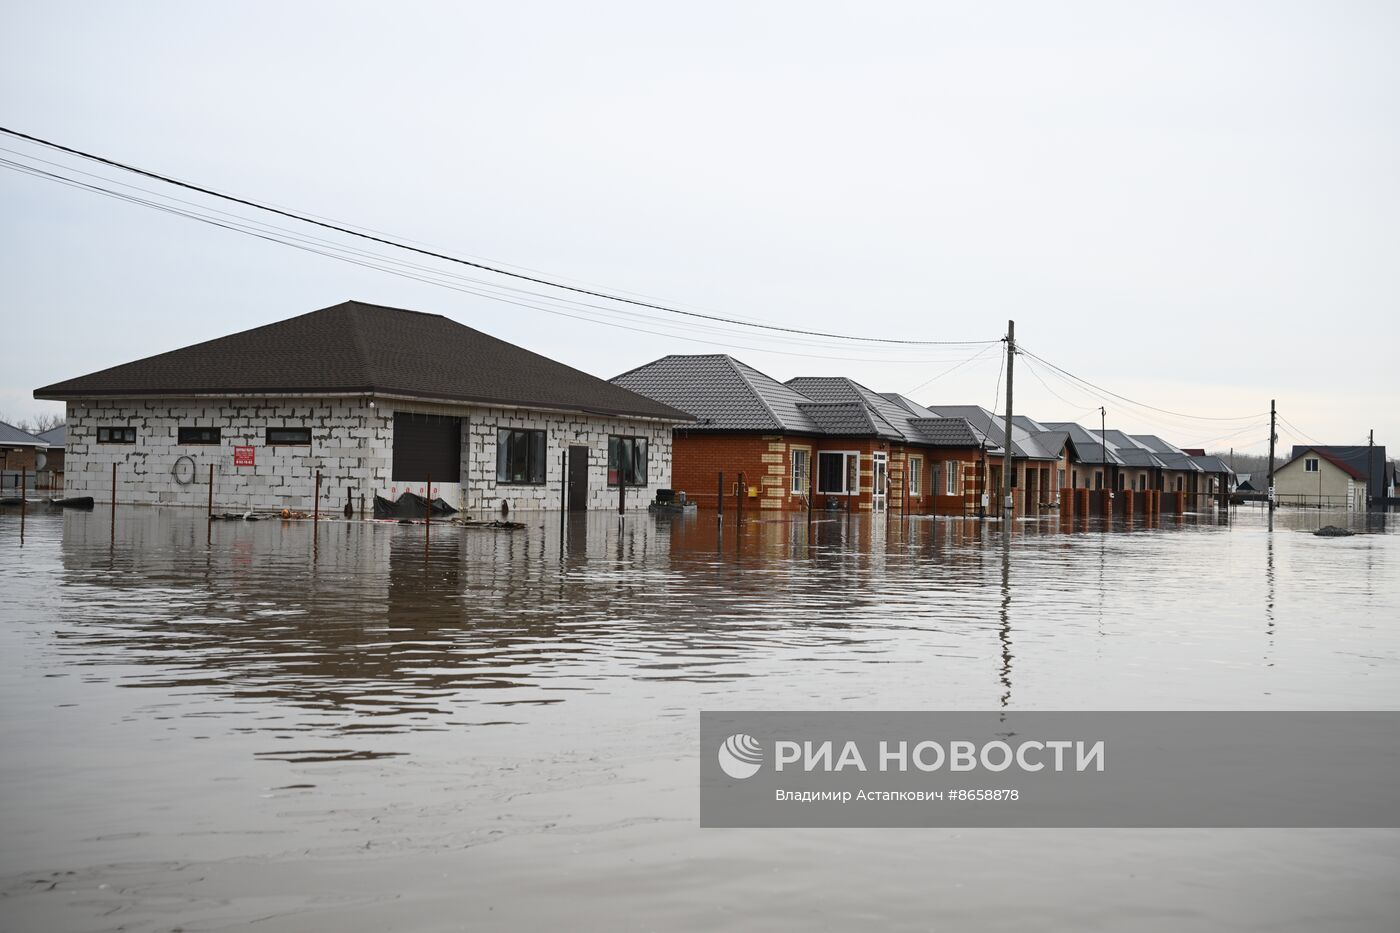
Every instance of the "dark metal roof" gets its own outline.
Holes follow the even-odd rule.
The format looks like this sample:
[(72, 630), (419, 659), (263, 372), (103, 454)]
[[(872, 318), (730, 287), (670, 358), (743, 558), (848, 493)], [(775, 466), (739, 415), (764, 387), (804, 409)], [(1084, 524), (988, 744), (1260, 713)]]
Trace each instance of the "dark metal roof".
[(1123, 461), (1119, 458), (1111, 445), (1106, 446), (1102, 445), (1096, 431), (1092, 432), (1077, 423), (1069, 422), (1046, 422), (1047, 428), (1066, 432), (1072, 443), (1077, 462), (1089, 465), (1105, 464), (1110, 465), (1123, 465)]
[(775, 433), (820, 433), (820, 427), (800, 408), (812, 400), (729, 355), (709, 355), (675, 355), (667, 356), (615, 377), (613, 383), (688, 413), (697, 420), (686, 429), (696, 431), (757, 431)]
[(1361, 469), (1335, 453), (1336, 448), (1320, 446), (1310, 447), (1295, 445), (1293, 449), (1293, 456), (1285, 463), (1275, 468), (1275, 475), (1309, 453), (1314, 453), (1341, 469), (1354, 479), (1365, 480), (1364, 461)]
[(469, 403), (687, 421), (690, 417), (669, 406), (441, 316), (350, 301), (267, 325), (43, 387), (35, 392), (35, 398), (66, 398), (194, 395), (369, 394), (397, 395)]
[[(1044, 431), (1045, 426), (1028, 419), (1024, 422), (1018, 417), (1013, 417), (1011, 444), (1013, 458), (1038, 460), (1059, 460), (1066, 438), (1053, 431)], [(940, 416), (966, 419), (970, 424), (998, 446), (1005, 445), (1004, 418), (980, 406), (974, 405), (938, 405), (931, 408)], [(1042, 430), (1035, 431), (1022, 426), (1026, 422)]]
[(1195, 455), (1190, 458), (1203, 472), (1219, 474), (1233, 475), (1233, 470), (1219, 457), (1212, 455)]
[(14, 447), (31, 446), (41, 448), (45, 448), (49, 445), (42, 439), (0, 420), (0, 445)]
[(888, 425), (882, 426), (871, 414), (868, 408), (859, 402), (811, 402), (801, 405), (802, 409), (824, 434), (843, 436), (886, 436), (883, 432), (888, 430)]
[(49, 444), (50, 448), (61, 448), (66, 446), (66, 424), (59, 424), (61, 425), (35, 435)]
[(907, 424), (912, 415), (906, 408), (848, 378), (842, 377), (799, 377), (790, 380), (785, 384), (790, 388), (820, 402), (856, 403), (864, 406), (878, 436), (890, 439), (902, 440), (908, 437)]
[(1387, 458), (1385, 445), (1321, 445), (1315, 446), (1293, 445), (1290, 462), (1306, 450), (1317, 450), (1356, 478), (1363, 479), (1369, 477), (1368, 490), (1371, 497), (1384, 497), (1386, 493)]
[(966, 448), (980, 448), (985, 441), (989, 453), (1001, 453), (1001, 447), (987, 440), (986, 436), (975, 428), (964, 418), (955, 417), (911, 418), (911, 424), (920, 442), (930, 446)]
[(878, 393), (881, 397), (902, 407), (915, 416), (921, 418), (931, 418), (936, 416), (931, 410), (898, 393)]

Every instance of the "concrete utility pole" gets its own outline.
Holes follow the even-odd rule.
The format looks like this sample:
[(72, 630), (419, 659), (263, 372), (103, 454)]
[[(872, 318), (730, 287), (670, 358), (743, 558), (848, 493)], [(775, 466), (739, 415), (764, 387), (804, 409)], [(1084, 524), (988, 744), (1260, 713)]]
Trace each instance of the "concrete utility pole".
[(1374, 431), (1372, 428), (1368, 433), (1368, 448), (1366, 488), (1365, 502), (1369, 509), (1371, 501), (1371, 481), (1374, 464)]
[[(1108, 480), (1106, 460), (1106, 410), (1104, 406), (1100, 406), (1101, 422), (1100, 444), (1101, 450), (1101, 471), (1099, 489), (1105, 491), (1111, 488)], [(1108, 501), (1105, 494), (1101, 493), (1100, 498), (1104, 505), (1103, 509), (1105, 516), (1109, 511), (1106, 504)]]
[(1004, 466), (999, 490), (1000, 508), (1004, 514), (1012, 511), (1008, 494), (1014, 469), (1014, 459), (1012, 451), (1012, 429), (1015, 343), (1014, 336), (1014, 320), (1008, 320), (1007, 351), (1006, 410), (1004, 428), (1005, 451)]
[(1276, 425), (1276, 400), (1271, 400), (1268, 480), (1267, 487), (1268, 509), (1271, 515), (1275, 507), (1274, 494), (1275, 445), (1277, 440)]

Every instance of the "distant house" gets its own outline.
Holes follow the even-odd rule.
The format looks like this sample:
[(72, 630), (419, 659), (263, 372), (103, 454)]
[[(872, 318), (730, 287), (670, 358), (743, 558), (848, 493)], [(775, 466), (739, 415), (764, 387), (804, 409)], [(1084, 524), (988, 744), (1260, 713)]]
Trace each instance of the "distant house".
[(62, 490), (64, 485), (66, 446), (66, 424), (61, 424), (47, 431), (40, 432), (37, 436), (49, 445), (44, 453), (44, 463), (39, 472), (38, 487), (50, 490)]
[(1074, 455), (1070, 464), (1070, 488), (1095, 489), (1116, 488), (1116, 475), (1118, 470), (1125, 465), (1125, 461), (1119, 456), (1115, 447), (1104, 442), (1096, 432), (1092, 432), (1077, 423), (1069, 422), (1045, 422), (1047, 428), (1066, 432), (1074, 444)]
[(1149, 478), (1149, 488), (1162, 492), (1181, 492), (1197, 495), (1212, 495), (1218, 493), (1222, 488), (1215, 478), (1214, 469), (1208, 473), (1203, 463), (1210, 463), (1213, 469), (1216, 465), (1213, 461), (1200, 461), (1189, 452), (1166, 441), (1155, 434), (1128, 435), (1132, 441), (1147, 448), (1159, 465)]
[(67, 402), (66, 493), (107, 499), (115, 464), (119, 502), (200, 506), (208, 501), (211, 466), (216, 507), (310, 509), (319, 473), (322, 510), (417, 492), (470, 511), (559, 508), (566, 483), (569, 508), (617, 508), (620, 486), (635, 487), (626, 506), (644, 509), (656, 488), (671, 485), (671, 426), (691, 420), (683, 412), (438, 315), (352, 301), (44, 387), (35, 396)]
[(23, 481), (27, 490), (36, 486), (37, 472), (45, 465), (48, 443), (41, 438), (5, 422), (0, 422), (0, 488), (18, 491)]
[(1355, 511), (1365, 510), (1367, 503), (1365, 473), (1327, 447), (1309, 447), (1295, 446), (1293, 458), (1274, 470), (1275, 500), (1278, 504)]
[(1313, 450), (1324, 453), (1338, 462), (1346, 464), (1366, 481), (1366, 493), (1370, 500), (1379, 501), (1394, 494), (1393, 480), (1386, 468), (1388, 462), (1385, 445), (1322, 445), (1314, 447), (1293, 445), (1291, 459), (1296, 459), (1304, 450)]
[[(1008, 490), (1018, 514), (1033, 514), (1048, 506), (1058, 503), (1061, 491), (1070, 480), (1070, 462), (1075, 459), (1074, 442), (1069, 432), (1022, 416), (1014, 416), (1009, 441), (1012, 467), (1008, 475)], [(936, 405), (931, 409), (944, 417), (962, 417), (999, 446), (1008, 445), (1004, 418), (978, 405)], [(990, 487), (994, 494), (1000, 484), (1000, 469), (995, 469), (990, 479)]]
[(882, 395), (843, 377), (796, 378), (785, 384), (728, 355), (669, 355), (615, 377), (613, 383), (690, 414), (694, 420), (676, 426), (673, 441), (673, 486), (705, 509), (718, 506), (722, 472), (727, 507), (734, 508), (734, 495), (742, 495), (748, 508), (781, 510), (824, 509), (961, 513), (977, 506), (988, 459), (999, 459), (1000, 450), (963, 419), (942, 417), (898, 395)]

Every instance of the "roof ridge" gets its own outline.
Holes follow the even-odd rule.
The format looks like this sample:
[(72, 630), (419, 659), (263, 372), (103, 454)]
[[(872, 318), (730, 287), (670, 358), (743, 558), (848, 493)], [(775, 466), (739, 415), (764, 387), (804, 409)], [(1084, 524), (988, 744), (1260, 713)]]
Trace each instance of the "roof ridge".
[(786, 430), (786, 426), (783, 421), (757, 388), (753, 384), (748, 375), (743, 370), (747, 369), (760, 374), (761, 372), (726, 353), (722, 357), (727, 363), (746, 388), (757, 401), (770, 418), (774, 427), (781, 430)]

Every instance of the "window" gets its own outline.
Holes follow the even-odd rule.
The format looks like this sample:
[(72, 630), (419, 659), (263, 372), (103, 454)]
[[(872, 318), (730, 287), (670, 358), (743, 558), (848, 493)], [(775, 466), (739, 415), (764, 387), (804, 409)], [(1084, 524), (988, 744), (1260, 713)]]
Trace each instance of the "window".
[(608, 486), (646, 486), (648, 481), (648, 442), (645, 438), (626, 436), (609, 436), (608, 472)]
[(1100, 471), (1095, 471), (1094, 475), (1095, 489), (1100, 491), (1103, 487), (1103, 480), (1104, 478), (1103, 471), (1099, 470)]
[(1120, 491), (1124, 489), (1125, 481), (1125, 475), (1120, 472), (1116, 478), (1116, 489)]
[(1307, 458), (1305, 461), (1305, 472), (1311, 473), (1315, 473), (1319, 472), (1319, 458)]
[(135, 444), (136, 432), (134, 427), (126, 426), (98, 426), (96, 443), (101, 444)]
[(795, 448), (790, 451), (791, 469), (791, 491), (795, 494), (802, 494), (807, 492), (810, 486), (810, 450)]
[(218, 445), (221, 441), (220, 427), (212, 427), (180, 426), (178, 430), (178, 443), (182, 445)]
[(911, 456), (908, 461), (909, 476), (907, 485), (909, 495), (915, 497), (922, 496), (922, 482), (923, 458), (919, 456)]
[(268, 446), (287, 446), (294, 445), (309, 446), (311, 442), (311, 431), (309, 427), (285, 427), (281, 428), (269, 427), (265, 431), (265, 441)]
[(496, 478), (498, 483), (537, 485), (544, 484), (546, 479), (546, 438), (544, 430), (526, 430), (498, 429)]
[(461, 452), (464, 441), (461, 417), (435, 415), (406, 411), (395, 411), (393, 417), (391, 479), (395, 482), (423, 482), (432, 477), (441, 482), (456, 483), (461, 479)]
[(945, 461), (945, 495), (958, 495), (958, 475), (960, 471), (960, 463), (957, 461)]
[(1058, 472), (1058, 488), (1063, 489), (1065, 486), (1065, 470), (1061, 469)]
[(855, 452), (830, 452), (824, 451), (818, 453), (817, 492), (831, 495), (854, 495), (859, 493), (859, 454)]

